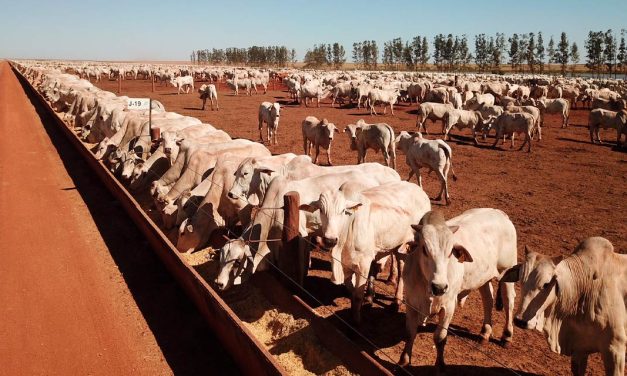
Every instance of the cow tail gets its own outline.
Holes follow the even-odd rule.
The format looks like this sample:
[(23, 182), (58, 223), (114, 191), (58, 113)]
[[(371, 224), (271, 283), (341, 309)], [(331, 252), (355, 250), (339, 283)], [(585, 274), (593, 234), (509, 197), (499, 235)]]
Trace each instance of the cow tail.
[(393, 163), (396, 164), (396, 150), (395, 135), (393, 130), (391, 126), (388, 126), (388, 130), (390, 134), (391, 139), (389, 147), (392, 150), (388, 150), (388, 153), (392, 155), (391, 156), (393, 159)]
[(502, 282), (499, 282), (496, 294), (495, 309), (498, 311), (502, 311), (504, 307), (502, 296)]
[[(450, 171), (452, 175), (454, 181), (457, 181), (457, 177), (454, 171), (452, 163), (452, 152), (449, 145), (445, 143), (444, 144), (444, 141), (438, 143), (445, 153), (447, 158), (448, 158)], [(440, 141), (442, 140), (437, 140)]]

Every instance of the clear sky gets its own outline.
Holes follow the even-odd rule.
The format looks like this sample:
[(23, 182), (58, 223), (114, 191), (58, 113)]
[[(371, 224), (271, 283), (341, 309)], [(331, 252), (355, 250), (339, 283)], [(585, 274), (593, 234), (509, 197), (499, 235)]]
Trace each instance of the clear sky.
[(381, 47), (384, 41), (400, 36), (404, 41), (416, 35), (426, 35), (431, 43), (434, 35), (440, 33), (467, 34), (472, 48), (475, 34), (502, 32), (506, 34), (543, 31), (546, 45), (551, 34), (557, 38), (563, 30), (583, 49), (583, 42), (588, 31), (627, 28), (627, 0), (527, 0), (523, 2), (498, 0), (412, 1), (292, 0), (286, 1), (270, 0), (172, 1), (150, 0), (104, 1), (82, 0), (43, 1), (29, 0), (0, 0), (0, 57), (111, 60), (188, 60), (192, 49), (242, 47), (254, 45), (283, 45), (296, 49), (299, 59), (312, 44), (339, 42), (344, 45), (349, 59), (353, 41), (376, 40)]

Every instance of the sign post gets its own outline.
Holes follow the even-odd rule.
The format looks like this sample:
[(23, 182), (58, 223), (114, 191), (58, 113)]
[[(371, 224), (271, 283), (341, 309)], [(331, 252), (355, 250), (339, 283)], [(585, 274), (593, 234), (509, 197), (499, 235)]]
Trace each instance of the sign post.
[(129, 98), (127, 104), (127, 108), (130, 110), (143, 110), (141, 111), (149, 110), (149, 125), (151, 140), (157, 140), (160, 136), (158, 127), (156, 130), (152, 128), (152, 98)]

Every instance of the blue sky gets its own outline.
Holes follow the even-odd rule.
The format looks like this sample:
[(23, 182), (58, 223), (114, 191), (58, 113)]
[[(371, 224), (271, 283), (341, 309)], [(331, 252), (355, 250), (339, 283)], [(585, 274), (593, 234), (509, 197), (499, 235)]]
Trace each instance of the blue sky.
[(627, 28), (627, 0), (531, 0), (515, 2), (485, 0), (473, 1), (383, 1), (321, 0), (257, 1), (249, 0), (194, 1), (126, 0), (96, 1), (88, 0), (40, 1), (28, 0), (16, 1), (0, 0), (0, 57), (27, 58), (54, 58), (108, 60), (188, 60), (191, 50), (204, 48), (245, 47), (253, 45), (284, 45), (296, 49), (299, 59), (314, 43), (331, 43), (337, 41), (344, 45), (349, 56), (354, 41), (376, 40), (379, 44), (399, 36), (405, 40), (417, 35), (426, 35), (430, 41), (438, 33), (467, 34), (472, 46), (474, 34), (502, 32), (506, 34), (543, 31), (546, 44), (551, 34), (557, 38), (563, 30), (583, 49), (583, 42), (588, 31)]

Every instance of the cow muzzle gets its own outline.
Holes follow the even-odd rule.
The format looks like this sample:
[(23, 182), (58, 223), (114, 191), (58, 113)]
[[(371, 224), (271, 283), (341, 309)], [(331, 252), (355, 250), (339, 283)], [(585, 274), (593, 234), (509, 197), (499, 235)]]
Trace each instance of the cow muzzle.
[(338, 239), (336, 238), (322, 237), (321, 240), (321, 246), (326, 249), (329, 250), (336, 246), (338, 242)]
[(518, 327), (522, 329), (530, 329), (529, 325), (529, 321), (524, 320), (517, 317), (515, 317), (514, 320), (514, 324)]
[(432, 283), (431, 286), (431, 291), (434, 296), (442, 296), (448, 289), (448, 284), (442, 284)]

